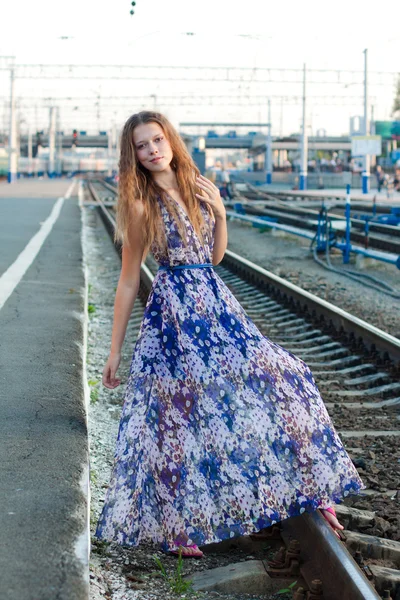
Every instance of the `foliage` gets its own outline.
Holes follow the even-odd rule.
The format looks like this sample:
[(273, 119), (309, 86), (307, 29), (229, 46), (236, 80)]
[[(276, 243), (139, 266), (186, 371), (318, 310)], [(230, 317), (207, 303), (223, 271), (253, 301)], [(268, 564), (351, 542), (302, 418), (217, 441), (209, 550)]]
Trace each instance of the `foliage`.
[(99, 397), (99, 389), (97, 388), (95, 388), (90, 391), (90, 400), (91, 404), (95, 404), (98, 401)]
[(192, 585), (192, 581), (183, 579), (183, 565), (182, 550), (180, 547), (176, 569), (172, 575), (168, 574), (165, 567), (160, 559), (155, 555), (152, 556), (157, 566), (160, 570), (162, 576), (167, 583), (170, 587), (171, 591), (178, 594), (183, 593), (189, 591)]
[(293, 587), (297, 584), (297, 581), (295, 581), (290, 584), (289, 584), (287, 588), (282, 589), (275, 593), (278, 595), (281, 594), (285, 594), (291, 592)]

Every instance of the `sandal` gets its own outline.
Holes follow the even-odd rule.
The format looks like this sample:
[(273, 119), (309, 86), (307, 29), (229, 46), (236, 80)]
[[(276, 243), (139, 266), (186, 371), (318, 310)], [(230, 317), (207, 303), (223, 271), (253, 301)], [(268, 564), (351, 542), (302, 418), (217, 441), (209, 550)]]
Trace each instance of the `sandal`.
[[(203, 552), (199, 549), (197, 545), (193, 544), (194, 545), (184, 546), (179, 546), (179, 548), (171, 550), (167, 553), (178, 556), (181, 554), (182, 558), (202, 558), (203, 556)], [(189, 550), (189, 552), (184, 552), (185, 548)]]
[[(328, 523), (333, 530), (336, 535), (341, 539), (337, 529), (336, 529), (325, 515), (323, 511), (326, 511), (330, 513), (336, 518), (337, 518), (336, 512), (335, 511), (333, 507), (327, 507), (329, 508), (320, 509), (321, 514)], [(343, 530), (343, 525), (342, 528)]]
[[(319, 510), (327, 510), (325, 511), (332, 513), (330, 514), (337, 518), (336, 516), (336, 512), (332, 505), (328, 508), (322, 508)], [(327, 520), (324, 514), (323, 512), (322, 515), (326, 520)]]

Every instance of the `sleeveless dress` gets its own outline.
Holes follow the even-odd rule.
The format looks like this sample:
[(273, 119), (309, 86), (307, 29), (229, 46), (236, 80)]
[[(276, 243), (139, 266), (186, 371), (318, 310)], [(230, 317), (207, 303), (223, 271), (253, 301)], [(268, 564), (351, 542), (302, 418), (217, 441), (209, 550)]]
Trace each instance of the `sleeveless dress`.
[[(262, 334), (213, 268), (160, 269), (154, 278), (135, 345), (121, 415), (111, 478), (95, 534), (98, 538), (129, 546), (152, 541), (167, 550), (183, 544), (203, 545), (250, 533), (304, 512), (328, 507), (366, 488), (334, 428), (309, 368), (303, 361)], [(151, 251), (159, 265), (167, 266), (211, 263), (215, 225), (205, 206), (200, 205), (208, 227), (205, 243), (201, 244), (184, 208), (171, 198), (178, 206), (188, 242), (185, 248), (174, 219), (159, 198), (168, 247), (166, 251), (153, 244)]]

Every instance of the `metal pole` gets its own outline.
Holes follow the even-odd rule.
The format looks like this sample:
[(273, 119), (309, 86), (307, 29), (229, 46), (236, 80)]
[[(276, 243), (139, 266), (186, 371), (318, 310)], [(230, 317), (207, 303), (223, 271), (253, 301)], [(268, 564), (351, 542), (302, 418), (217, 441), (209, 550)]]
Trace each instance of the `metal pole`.
[(272, 181), (272, 147), (271, 124), (271, 101), (272, 100), (268, 99), (268, 133), (267, 137), (266, 160), (266, 183), (271, 185)]
[(349, 183), (346, 187), (346, 205), (345, 210), (346, 224), (345, 247), (343, 253), (343, 263), (345, 264), (349, 263), (351, 247), (350, 232), (351, 234), (351, 222), (350, 218), (351, 210), (351, 200), (350, 191), (351, 187)]
[(22, 121), (21, 114), (19, 113), (17, 114), (16, 123), (16, 145), (17, 153), (16, 151), (17, 161), (17, 169), (21, 163), (20, 164), (21, 150), (21, 127)]
[(116, 130), (116, 159), (117, 163), (119, 162), (120, 152), (120, 140), (121, 134), (119, 130)]
[(9, 136), (9, 145), (8, 168), (8, 183), (13, 183), (17, 178), (17, 158), (16, 135), (16, 122), (15, 99), (15, 76), (14, 69), (11, 69), (10, 74), (10, 113)]
[(112, 126), (112, 176), (114, 177), (117, 173), (116, 167), (117, 153), (117, 130), (116, 121), (113, 121)]
[[(365, 136), (369, 135), (368, 110), (368, 74), (367, 63), (368, 51), (366, 48), (364, 51), (364, 134)], [(365, 154), (364, 161), (364, 170), (362, 174), (362, 193), (366, 195), (369, 191), (370, 165), (370, 156)]]
[(307, 180), (308, 158), (308, 140), (307, 136), (306, 113), (306, 66), (304, 63), (303, 78), (303, 102), (302, 125), (301, 152), (301, 160), (300, 173), (299, 190), (307, 190)]
[(107, 163), (107, 175), (108, 177), (112, 177), (112, 130), (113, 129), (109, 128), (108, 133), (108, 142)]
[(55, 107), (51, 107), (50, 110), (49, 135), (49, 153), (48, 172), (48, 176), (51, 178), (55, 177), (55, 118), (56, 116), (55, 111)]
[(32, 153), (33, 155), (32, 148), (32, 132), (31, 127), (32, 126), (28, 125), (28, 176), (31, 177), (32, 175)]
[(61, 133), (60, 112), (60, 108), (56, 106), (56, 166), (56, 172), (57, 176), (62, 177), (62, 138)]
[(375, 119), (374, 113), (375, 109), (374, 105), (371, 105), (371, 112), (370, 129), (370, 133), (371, 135), (375, 135), (376, 132)]

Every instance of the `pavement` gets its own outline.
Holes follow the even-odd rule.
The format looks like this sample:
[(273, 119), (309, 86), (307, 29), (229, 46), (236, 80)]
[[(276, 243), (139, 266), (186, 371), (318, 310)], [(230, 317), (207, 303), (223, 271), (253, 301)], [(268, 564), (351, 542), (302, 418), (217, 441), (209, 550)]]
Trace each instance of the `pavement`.
[(24, 180), (11, 184), (0, 184), (0, 519), (0, 600), (80, 600), (89, 598), (89, 565), (87, 393), (85, 389), (85, 342), (86, 290), (81, 241), (81, 211), (76, 193), (78, 185), (68, 180)]

